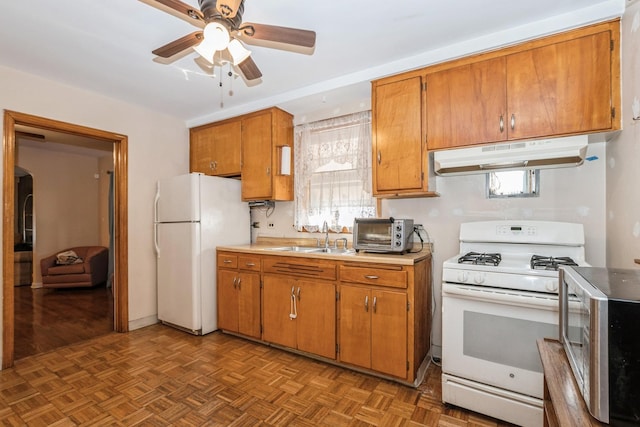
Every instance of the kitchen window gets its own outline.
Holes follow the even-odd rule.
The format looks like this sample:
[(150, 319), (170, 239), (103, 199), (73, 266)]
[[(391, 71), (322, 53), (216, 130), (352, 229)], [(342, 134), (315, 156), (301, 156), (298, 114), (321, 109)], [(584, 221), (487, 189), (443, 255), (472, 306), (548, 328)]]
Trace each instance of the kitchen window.
[(296, 126), (294, 135), (295, 153), (295, 226), (298, 231), (318, 232), (325, 220), (333, 232), (350, 232), (355, 217), (373, 217), (377, 211), (371, 188), (371, 112), (367, 111)]
[(530, 197), (539, 197), (539, 170), (515, 170), (513, 171), (506, 171), (492, 172), (487, 174), (486, 182), (487, 198), (507, 198)]

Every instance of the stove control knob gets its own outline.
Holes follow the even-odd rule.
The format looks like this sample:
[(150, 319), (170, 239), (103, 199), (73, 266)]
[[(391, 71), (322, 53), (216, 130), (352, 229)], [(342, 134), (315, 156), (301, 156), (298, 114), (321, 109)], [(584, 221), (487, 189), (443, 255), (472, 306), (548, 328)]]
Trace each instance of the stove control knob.
[(553, 280), (547, 280), (545, 283), (545, 287), (548, 292), (558, 292), (558, 285), (557, 281)]
[(466, 272), (459, 272), (458, 275), (458, 281), (461, 283), (467, 283), (468, 277), (468, 273)]
[(479, 285), (480, 284), (484, 283), (485, 279), (484, 275), (477, 273), (474, 277), (474, 282)]

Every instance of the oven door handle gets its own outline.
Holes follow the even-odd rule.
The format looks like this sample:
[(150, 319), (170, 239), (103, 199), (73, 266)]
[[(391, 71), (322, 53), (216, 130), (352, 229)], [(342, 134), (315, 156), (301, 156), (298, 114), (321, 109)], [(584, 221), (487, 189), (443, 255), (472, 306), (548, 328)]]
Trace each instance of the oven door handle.
[[(443, 297), (449, 296), (474, 300), (480, 300), (493, 303), (518, 306), (542, 308), (550, 310), (558, 310), (558, 298), (554, 295), (527, 293), (523, 292), (519, 293), (479, 287), (456, 285), (444, 283), (442, 287)], [(577, 301), (575, 306), (578, 307)]]

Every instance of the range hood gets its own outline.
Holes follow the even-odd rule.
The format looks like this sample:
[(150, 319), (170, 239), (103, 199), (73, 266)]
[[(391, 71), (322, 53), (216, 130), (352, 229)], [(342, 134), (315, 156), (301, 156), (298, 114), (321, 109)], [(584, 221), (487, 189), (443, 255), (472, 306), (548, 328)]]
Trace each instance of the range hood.
[(587, 135), (576, 136), (496, 144), (449, 150), (437, 151), (433, 153), (434, 167), (435, 173), (441, 176), (486, 173), (494, 171), (554, 168), (578, 166), (584, 162), (587, 149), (588, 139)]

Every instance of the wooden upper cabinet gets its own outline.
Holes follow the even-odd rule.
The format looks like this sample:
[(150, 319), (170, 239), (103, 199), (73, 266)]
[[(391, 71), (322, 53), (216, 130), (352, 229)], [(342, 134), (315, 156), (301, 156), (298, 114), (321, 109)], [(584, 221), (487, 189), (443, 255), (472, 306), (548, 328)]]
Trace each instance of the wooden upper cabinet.
[(383, 84), (373, 82), (372, 95), (373, 115), (372, 119), (373, 171), (373, 195), (380, 197), (386, 197), (409, 193), (427, 195), (428, 189), (428, 180), (426, 154), (426, 147), (423, 141), (422, 122), (423, 118), (422, 99), (422, 81), (419, 76)]
[(433, 73), (426, 75), (427, 146), (429, 150), (500, 141), (507, 139), (506, 118), (507, 111), (506, 62), (504, 56)]
[(607, 130), (612, 128), (612, 102), (611, 31), (604, 31), (575, 39), (517, 53), (506, 57), (509, 117), (509, 139), (519, 139), (543, 136), (550, 136)]
[(242, 116), (242, 200), (246, 201), (259, 200), (293, 200), (293, 165), (290, 175), (281, 175), (280, 170), (280, 153), (283, 146), (288, 146), (291, 150), (291, 161), (293, 161), (293, 117), (285, 111), (274, 108)]
[(241, 122), (238, 120), (229, 120), (211, 125), (207, 125), (196, 128), (190, 129), (190, 172), (200, 172), (208, 175), (225, 176), (239, 176), (241, 171)]
[(618, 129), (620, 125), (613, 108), (619, 104), (619, 64), (616, 59), (616, 24), (600, 24), (598, 32), (590, 27), (547, 39), (545, 44), (539, 41), (482, 56), (494, 56), (489, 59), (464, 60), (454, 61), (450, 68), (434, 67), (439, 70), (426, 74), (427, 148), (433, 150), (488, 143), (543, 137), (553, 137)]
[(250, 117), (243, 120), (242, 125), (242, 138), (243, 142), (242, 153), (242, 200), (264, 199), (268, 199), (272, 193), (272, 175), (274, 172), (272, 169), (272, 155), (271, 142), (272, 138), (271, 129), (271, 114), (267, 112), (262, 114)]

